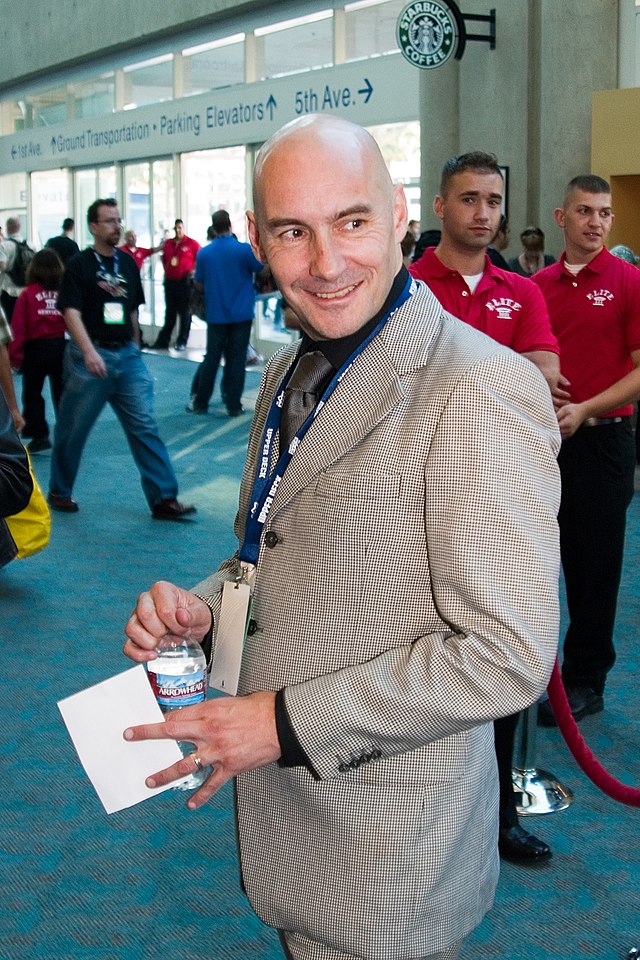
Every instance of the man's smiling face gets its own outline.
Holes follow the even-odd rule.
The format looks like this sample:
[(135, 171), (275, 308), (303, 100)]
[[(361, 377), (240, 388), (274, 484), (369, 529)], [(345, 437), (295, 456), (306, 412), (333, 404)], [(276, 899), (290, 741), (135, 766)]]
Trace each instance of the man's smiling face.
[(316, 340), (340, 338), (358, 330), (382, 307), (401, 264), (400, 242), (406, 232), (407, 212), (402, 188), (393, 186), (376, 145), (352, 125), (329, 120), (300, 127), (278, 141), (267, 153), (257, 169), (254, 213), (249, 215), (250, 238), (257, 256), (268, 264), (285, 299), (297, 315), (303, 330)]

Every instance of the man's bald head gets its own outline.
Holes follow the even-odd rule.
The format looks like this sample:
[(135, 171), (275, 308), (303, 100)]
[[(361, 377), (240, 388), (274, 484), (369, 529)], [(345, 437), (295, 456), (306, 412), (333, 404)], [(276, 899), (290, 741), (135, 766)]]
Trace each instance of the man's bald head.
[(360, 328), (382, 307), (402, 264), (400, 244), (406, 232), (407, 214), (403, 188), (393, 185), (376, 141), (363, 128), (338, 117), (309, 115), (290, 122), (265, 142), (258, 153), (254, 174), (254, 211), (248, 211), (249, 235), (256, 256), (269, 265), (284, 297), (295, 311), (304, 330), (315, 339), (342, 337)]
[(379, 185), (392, 193), (393, 185), (386, 165), (375, 139), (362, 127), (340, 117), (311, 114), (290, 121), (273, 134), (260, 148), (256, 157), (253, 176), (253, 189), (254, 211), (258, 217), (261, 211), (264, 173), (271, 163), (276, 163), (282, 151), (294, 150), (299, 147), (305, 150), (315, 150), (320, 154), (326, 151), (344, 164), (357, 155), (368, 160), (371, 175), (379, 179)]

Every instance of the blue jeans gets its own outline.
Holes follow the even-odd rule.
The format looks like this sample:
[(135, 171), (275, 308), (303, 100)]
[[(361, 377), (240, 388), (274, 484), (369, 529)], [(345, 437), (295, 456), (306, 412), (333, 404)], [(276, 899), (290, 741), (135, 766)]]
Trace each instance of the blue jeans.
[(245, 381), (245, 371), (246, 355), (251, 332), (252, 320), (235, 323), (208, 324), (206, 354), (197, 370), (192, 383), (191, 392), (194, 404), (197, 408), (206, 410), (213, 392), (215, 380), (221, 357), (225, 356), (225, 367), (223, 381), (224, 400), (229, 413), (237, 413), (241, 408), (241, 399)]
[(165, 446), (159, 435), (153, 412), (153, 381), (136, 344), (130, 343), (118, 350), (97, 348), (107, 367), (107, 377), (103, 379), (90, 375), (85, 366), (80, 350), (71, 342), (66, 350), (64, 387), (57, 418), (51, 464), (50, 493), (70, 498), (86, 441), (92, 427), (107, 402), (112, 406), (124, 430), (134, 459), (140, 473), (143, 491), (150, 507), (162, 500), (176, 498), (178, 489), (177, 480)]

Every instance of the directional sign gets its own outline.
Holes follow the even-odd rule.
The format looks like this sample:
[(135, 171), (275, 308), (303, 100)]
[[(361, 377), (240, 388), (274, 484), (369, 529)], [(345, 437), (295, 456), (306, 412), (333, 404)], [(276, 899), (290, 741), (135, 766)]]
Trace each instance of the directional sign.
[(72, 167), (171, 155), (175, 153), (261, 142), (288, 120), (307, 113), (339, 114), (364, 125), (413, 120), (418, 119), (418, 82), (416, 73), (399, 53), (257, 83), (225, 88), (198, 95), (94, 118), (37, 128), (0, 139), (0, 173)]

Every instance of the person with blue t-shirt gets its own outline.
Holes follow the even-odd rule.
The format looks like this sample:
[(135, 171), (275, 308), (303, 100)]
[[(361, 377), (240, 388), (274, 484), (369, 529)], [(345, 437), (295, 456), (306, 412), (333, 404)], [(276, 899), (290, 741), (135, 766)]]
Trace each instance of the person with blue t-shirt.
[(211, 398), (220, 361), (225, 356), (224, 399), (229, 416), (239, 416), (243, 411), (241, 400), (245, 379), (245, 362), (250, 336), (255, 304), (254, 274), (263, 270), (263, 265), (254, 255), (249, 244), (240, 242), (232, 232), (228, 211), (218, 210), (212, 215), (212, 224), (215, 236), (211, 243), (199, 251), (196, 258), (195, 284), (204, 290), (207, 331), (206, 354), (193, 379), (187, 411), (195, 413), (206, 413)]

